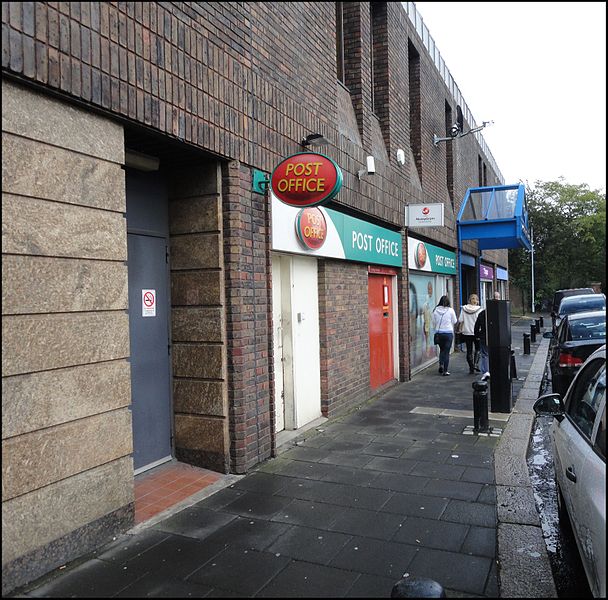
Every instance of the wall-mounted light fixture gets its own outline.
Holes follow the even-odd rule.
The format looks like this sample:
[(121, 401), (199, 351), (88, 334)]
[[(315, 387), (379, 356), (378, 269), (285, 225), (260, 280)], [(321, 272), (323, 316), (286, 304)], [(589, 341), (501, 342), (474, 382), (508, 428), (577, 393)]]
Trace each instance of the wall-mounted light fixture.
[(366, 175), (374, 174), (376, 171), (375, 164), (375, 160), (373, 156), (367, 156), (366, 161), (366, 168), (358, 171), (358, 177), (360, 180), (362, 176)]
[(396, 157), (397, 161), (400, 165), (404, 165), (405, 163), (405, 153), (403, 149), (399, 148), (396, 152)]
[(329, 143), (327, 139), (323, 135), (319, 133), (311, 133), (301, 140), (301, 144), (303, 147), (312, 146), (320, 146)]

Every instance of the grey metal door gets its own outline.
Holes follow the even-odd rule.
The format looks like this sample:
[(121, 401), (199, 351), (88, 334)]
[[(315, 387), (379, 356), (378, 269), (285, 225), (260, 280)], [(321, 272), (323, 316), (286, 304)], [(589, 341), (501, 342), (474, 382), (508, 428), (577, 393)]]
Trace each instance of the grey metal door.
[(164, 187), (158, 177), (146, 174), (127, 172), (128, 277), (129, 285), (129, 315), (134, 467), (137, 472), (171, 458), (172, 452), (171, 440), (172, 422), (169, 326), (169, 287), (167, 243), (167, 205)]

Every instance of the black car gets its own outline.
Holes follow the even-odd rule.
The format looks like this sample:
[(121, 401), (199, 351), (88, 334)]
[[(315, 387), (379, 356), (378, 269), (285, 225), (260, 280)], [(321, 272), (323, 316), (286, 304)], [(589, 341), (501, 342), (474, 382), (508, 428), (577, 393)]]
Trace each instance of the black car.
[(549, 364), (551, 373), (552, 389), (553, 393), (558, 393), (563, 397), (577, 372), (586, 359), (598, 348), (606, 343), (606, 309), (597, 311), (580, 312), (564, 316), (559, 325), (551, 346)]
[(556, 314), (560, 304), (563, 298), (570, 296), (576, 295), (591, 294), (595, 293), (592, 287), (587, 287), (585, 288), (574, 288), (558, 290), (554, 293), (554, 295), (551, 307), (551, 312)]
[(562, 300), (566, 297), (570, 296), (587, 294), (591, 294), (595, 293), (592, 287), (587, 287), (585, 288), (574, 288), (557, 290), (554, 294), (553, 299), (551, 306), (551, 314), (553, 326), (555, 327), (555, 322), (557, 315), (559, 306)]
[(559, 326), (561, 321), (566, 315), (570, 315), (581, 312), (593, 311), (606, 309), (606, 299), (604, 294), (600, 293), (595, 293), (591, 294), (576, 295), (563, 298), (559, 305), (555, 322), (555, 329)]

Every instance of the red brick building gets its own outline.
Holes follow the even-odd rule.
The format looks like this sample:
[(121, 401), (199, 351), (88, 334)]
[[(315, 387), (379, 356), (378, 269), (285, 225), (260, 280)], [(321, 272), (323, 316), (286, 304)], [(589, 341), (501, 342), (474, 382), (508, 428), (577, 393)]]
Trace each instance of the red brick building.
[[(437, 360), (426, 344), (425, 305), (446, 292), (454, 302), (476, 290), (481, 263), (494, 274), (485, 284), (506, 294), (507, 251), (479, 252), (471, 241), (463, 249), (463, 282), (453, 265), (457, 252), (456, 218), (467, 187), (505, 183), (480, 133), (434, 144), (434, 136), (446, 137), (461, 106), (465, 132), (477, 126), (413, 4), (374, 2), (292, 2), (155, 3), (19, 2), (2, 4), (3, 286), (3, 592), (12, 589), (100, 544), (133, 523), (133, 475), (170, 458), (225, 473), (243, 473), (272, 456), (286, 434), (341, 413)], [(284, 157), (303, 151), (302, 140), (317, 132), (327, 141), (318, 151), (334, 160), (343, 173), (343, 186), (324, 210), (332, 233), (342, 240), (379, 240), (368, 257), (327, 249), (314, 253), (296, 244), (293, 215), (260, 184)], [(406, 206), (443, 203), (445, 225), (422, 229), (405, 226)], [(422, 245), (445, 266), (438, 270), (408, 261), (408, 250)], [(389, 261), (383, 253), (383, 240), (395, 249)], [(375, 173), (367, 174), (369, 156), (374, 157)]]

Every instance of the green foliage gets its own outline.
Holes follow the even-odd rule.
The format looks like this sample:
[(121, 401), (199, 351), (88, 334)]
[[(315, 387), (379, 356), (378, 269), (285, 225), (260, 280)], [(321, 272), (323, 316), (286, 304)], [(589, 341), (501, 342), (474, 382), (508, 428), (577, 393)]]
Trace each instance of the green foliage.
[[(527, 186), (526, 194), (530, 224), (533, 230), (534, 252), (535, 300), (538, 305), (544, 300), (551, 300), (555, 290), (576, 287), (586, 287), (592, 282), (602, 282), (602, 290), (606, 291), (606, 196), (599, 190), (591, 190), (587, 184), (573, 185), (565, 183), (561, 177), (559, 181), (536, 182), (534, 187)], [(511, 282), (525, 292), (528, 298), (531, 288), (531, 258), (529, 253), (522, 249), (509, 250), (509, 266)]]

